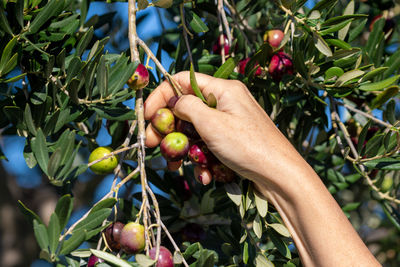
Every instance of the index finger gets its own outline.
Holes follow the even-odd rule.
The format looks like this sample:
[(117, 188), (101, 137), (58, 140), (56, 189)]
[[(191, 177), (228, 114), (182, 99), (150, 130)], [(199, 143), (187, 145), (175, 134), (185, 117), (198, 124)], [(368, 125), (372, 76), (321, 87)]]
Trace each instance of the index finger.
[[(149, 120), (156, 111), (161, 108), (166, 107), (168, 102), (171, 97), (175, 96), (174, 89), (168, 81), (164, 81), (150, 94), (145, 103), (145, 108), (144, 113), (146, 121)], [(222, 79), (217, 78), (204, 74), (196, 73), (196, 78), (198, 85), (204, 96), (206, 96), (212, 92), (217, 96), (221, 92), (223, 87), (221, 83), (227, 81)], [(190, 82), (190, 71), (184, 71), (176, 74), (172, 76), (175, 81), (181, 86), (182, 92), (184, 94), (194, 94)]]

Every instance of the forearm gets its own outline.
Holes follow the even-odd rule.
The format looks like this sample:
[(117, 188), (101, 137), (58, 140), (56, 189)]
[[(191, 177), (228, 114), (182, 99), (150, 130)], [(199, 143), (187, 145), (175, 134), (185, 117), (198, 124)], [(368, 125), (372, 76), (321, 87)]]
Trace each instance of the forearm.
[(326, 188), (317, 175), (312, 169), (302, 158), (298, 158), (296, 163), (276, 174), (272, 183), (270, 177), (260, 180), (256, 185), (259, 191), (273, 204), (280, 214), (286, 225), (291, 233), (303, 263), (306, 266), (379, 266), (379, 264), (362, 241), (336, 202)]

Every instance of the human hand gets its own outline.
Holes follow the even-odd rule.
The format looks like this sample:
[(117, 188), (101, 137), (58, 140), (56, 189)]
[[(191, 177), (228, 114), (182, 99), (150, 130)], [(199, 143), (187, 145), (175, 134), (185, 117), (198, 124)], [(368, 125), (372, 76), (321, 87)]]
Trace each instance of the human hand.
[[(253, 97), (244, 84), (239, 81), (215, 78), (204, 74), (196, 73), (196, 79), (200, 89), (205, 96), (213, 93), (218, 101), (216, 109), (208, 107), (201, 99), (195, 96), (190, 84), (190, 72), (180, 72), (172, 77), (181, 85), (184, 95), (177, 101), (173, 110), (174, 114), (181, 119), (191, 122), (207, 146), (220, 161), (243, 177), (256, 181), (265, 182), (265, 176), (271, 180), (279, 178), (279, 171), (286, 168), (290, 160), (296, 158), (298, 154), (278, 129)], [(174, 96), (174, 91), (170, 84), (165, 81), (152, 92), (145, 102), (145, 119), (149, 120), (159, 108), (166, 107), (170, 98)], [(146, 146), (155, 148), (163, 138), (149, 125), (146, 130)], [(208, 184), (212, 178), (209, 170), (196, 166), (195, 171), (196, 177), (201, 176), (202, 184)]]

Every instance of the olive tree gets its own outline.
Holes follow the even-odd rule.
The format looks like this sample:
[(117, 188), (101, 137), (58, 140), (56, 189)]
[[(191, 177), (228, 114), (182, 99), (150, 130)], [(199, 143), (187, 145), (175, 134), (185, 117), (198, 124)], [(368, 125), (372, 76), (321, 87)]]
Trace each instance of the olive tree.
[[(318, 1), (313, 7), (307, 7), (304, 0), (175, 1), (169, 0), (128, 0), (125, 17), (129, 20), (128, 32), (120, 30), (112, 12), (87, 17), (90, 0), (37, 0), (11, 1), (3, 0), (0, 4), (0, 135), (19, 135), (26, 139), (23, 156), (30, 169), (38, 165), (49, 184), (57, 189), (59, 200), (47, 224), (25, 203), (19, 202), (20, 208), (30, 222), (40, 250), (38, 257), (59, 266), (86, 266), (90, 257), (94, 255), (103, 261), (96, 266), (152, 266), (163, 245), (172, 252), (174, 264), (188, 266), (301, 266), (300, 261), (289, 232), (274, 207), (258, 195), (251, 182), (236, 175), (227, 181), (217, 180), (206, 186), (200, 185), (193, 176), (193, 163), (185, 157), (179, 169), (175, 170), (163, 160), (160, 148), (146, 148), (145, 140), (144, 100), (164, 79), (171, 84), (179, 97), (181, 90), (172, 74), (190, 69), (192, 89), (210, 106), (218, 106), (212, 95), (203, 97), (197, 87), (194, 70), (221, 78), (241, 80), (283, 133), (316, 171), (367, 243), (375, 245), (373, 251), (382, 263), (393, 264), (400, 259), (398, 239), (400, 227), (399, 192), (400, 179), (398, 85), (400, 65), (399, 34), (396, 28), (398, 6), (388, 0), (382, 3), (329, 0)], [(77, 179), (84, 173), (94, 174), (88, 168), (113, 158), (114, 182), (106, 194), (75, 222), (70, 221), (71, 213), (78, 208), (74, 203)], [(132, 251), (113, 246), (107, 238), (109, 226), (118, 221), (143, 226), (144, 249)], [(143, 40), (136, 26), (144, 22), (140, 14), (146, 9), (157, 9), (163, 32), (149, 40)], [(363, 228), (370, 226), (365, 218), (376, 217), (376, 208), (385, 215), (378, 218), (379, 228), (388, 231), (380, 240), (369, 240)], [(105, 153), (88, 162), (88, 155), (99, 146), (95, 138), (105, 126), (112, 139)], [(150, 71), (146, 87), (135, 86), (134, 81), (143, 78), (137, 70), (141, 68), (150, 69), (149, 62), (154, 62), (155, 68)], [(114, 33), (119, 30), (129, 41), (129, 49), (122, 50)], [(161, 60), (161, 51), (166, 51), (173, 61), (168, 67)], [(134, 110), (126, 105), (126, 100), (135, 100)], [(164, 26), (166, 20), (177, 25), (171, 29)], [(149, 48), (154, 43), (159, 45), (155, 53)], [(119, 53), (111, 53), (107, 49), (112, 46)], [(7, 156), (0, 151), (0, 158), (7, 161)]]

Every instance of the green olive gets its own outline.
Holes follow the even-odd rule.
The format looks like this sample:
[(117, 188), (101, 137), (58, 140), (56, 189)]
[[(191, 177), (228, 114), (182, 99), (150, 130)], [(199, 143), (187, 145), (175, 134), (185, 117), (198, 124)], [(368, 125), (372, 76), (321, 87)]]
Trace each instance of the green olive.
[[(99, 174), (108, 174), (112, 172), (117, 165), (118, 163), (118, 156), (111, 156), (110, 158), (104, 159), (97, 163), (93, 164), (90, 168), (94, 173)], [(113, 151), (112, 148), (108, 147), (99, 147), (92, 151), (92, 152), (89, 157), (89, 163), (102, 158)]]

